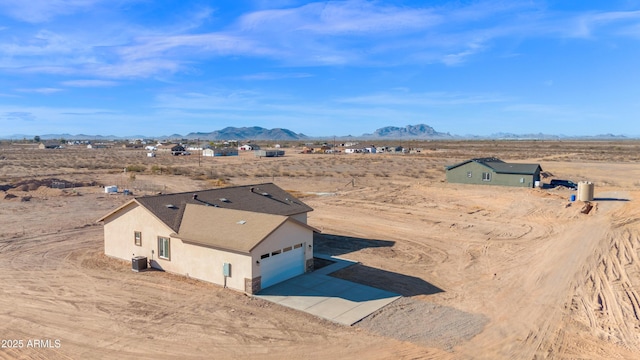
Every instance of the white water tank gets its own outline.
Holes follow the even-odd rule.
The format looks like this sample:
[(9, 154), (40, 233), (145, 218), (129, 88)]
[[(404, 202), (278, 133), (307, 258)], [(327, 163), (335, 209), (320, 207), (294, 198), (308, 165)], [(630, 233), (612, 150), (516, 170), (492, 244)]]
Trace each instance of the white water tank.
[(593, 201), (594, 199), (594, 185), (592, 182), (582, 181), (578, 183), (578, 200), (581, 201)]

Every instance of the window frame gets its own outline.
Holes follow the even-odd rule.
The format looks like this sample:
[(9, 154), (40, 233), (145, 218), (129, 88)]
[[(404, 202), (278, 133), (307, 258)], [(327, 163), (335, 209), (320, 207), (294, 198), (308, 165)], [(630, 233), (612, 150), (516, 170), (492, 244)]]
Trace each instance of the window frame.
[[(160, 236), (158, 236), (158, 258), (165, 260), (170, 260), (171, 258), (170, 241), (170, 237)], [(163, 243), (165, 243), (166, 241), (166, 255), (165, 253)]]
[(140, 231), (134, 231), (134, 245), (138, 246), (142, 246), (142, 232)]
[(472, 178), (472, 171), (467, 171), (467, 178)]
[(482, 181), (490, 182), (492, 177), (490, 172), (483, 172), (482, 175)]

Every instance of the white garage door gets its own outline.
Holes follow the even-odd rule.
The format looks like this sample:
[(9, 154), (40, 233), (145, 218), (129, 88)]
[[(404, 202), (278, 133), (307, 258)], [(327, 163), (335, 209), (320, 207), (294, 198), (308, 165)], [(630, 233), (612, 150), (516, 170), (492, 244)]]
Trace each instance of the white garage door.
[(304, 257), (304, 246), (300, 246), (296, 248), (285, 248), (285, 249), (272, 252), (269, 257), (263, 258), (260, 261), (261, 277), (261, 288), (265, 288), (288, 279), (304, 273), (305, 268)]

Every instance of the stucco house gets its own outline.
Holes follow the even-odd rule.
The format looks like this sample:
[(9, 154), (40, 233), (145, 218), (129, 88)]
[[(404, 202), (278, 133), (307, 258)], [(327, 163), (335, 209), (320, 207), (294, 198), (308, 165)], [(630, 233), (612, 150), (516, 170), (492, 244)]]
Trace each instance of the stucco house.
[(251, 294), (270, 286), (313, 269), (313, 228), (307, 225), (307, 214), (311, 208), (273, 183), (239, 186), (182, 193), (136, 197), (99, 219), (104, 225), (104, 247), (106, 255), (130, 261), (135, 256), (147, 256), (151, 267), (207, 281)]
[(496, 158), (475, 158), (453, 165), (445, 167), (447, 182), (454, 183), (479, 184), (521, 187), (534, 187), (536, 182), (540, 182), (540, 174), (542, 170), (539, 164), (507, 163)]

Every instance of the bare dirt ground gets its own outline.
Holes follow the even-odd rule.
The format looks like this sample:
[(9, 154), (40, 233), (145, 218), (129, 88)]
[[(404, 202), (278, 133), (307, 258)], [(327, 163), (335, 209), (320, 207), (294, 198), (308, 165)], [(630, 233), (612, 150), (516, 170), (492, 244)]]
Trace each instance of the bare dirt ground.
[[(289, 150), (285, 158), (259, 159), (247, 154), (234, 158), (160, 157), (146, 160), (144, 152), (124, 150), (17, 150), (9, 144), (0, 149), (0, 281), (0, 337), (4, 340), (23, 340), (23, 347), (0, 348), (0, 358), (239, 358), (506, 359), (631, 359), (640, 354), (640, 205), (640, 169), (637, 142), (603, 143), (510, 142), (430, 143), (416, 155), (299, 155)], [(361, 262), (333, 275), (393, 291), (406, 296), (349, 328), (202, 282), (156, 271), (133, 273), (129, 263), (108, 258), (102, 254), (102, 228), (95, 220), (130, 198), (122, 195), (105, 195), (100, 185), (118, 184), (139, 194), (163, 191), (187, 191), (225, 184), (241, 184), (271, 181), (299, 196), (315, 209), (309, 216), (309, 224), (322, 230), (314, 249)], [(444, 166), (470, 157), (497, 156), (507, 161), (538, 162), (555, 177), (594, 181), (596, 188), (595, 208), (588, 214), (581, 214), (582, 202), (569, 203), (570, 191), (562, 189), (524, 189), (444, 183)], [(55, 178), (77, 184), (76, 188), (54, 189), (42, 185)], [(47, 347), (27, 347), (28, 340), (50, 340)]]

